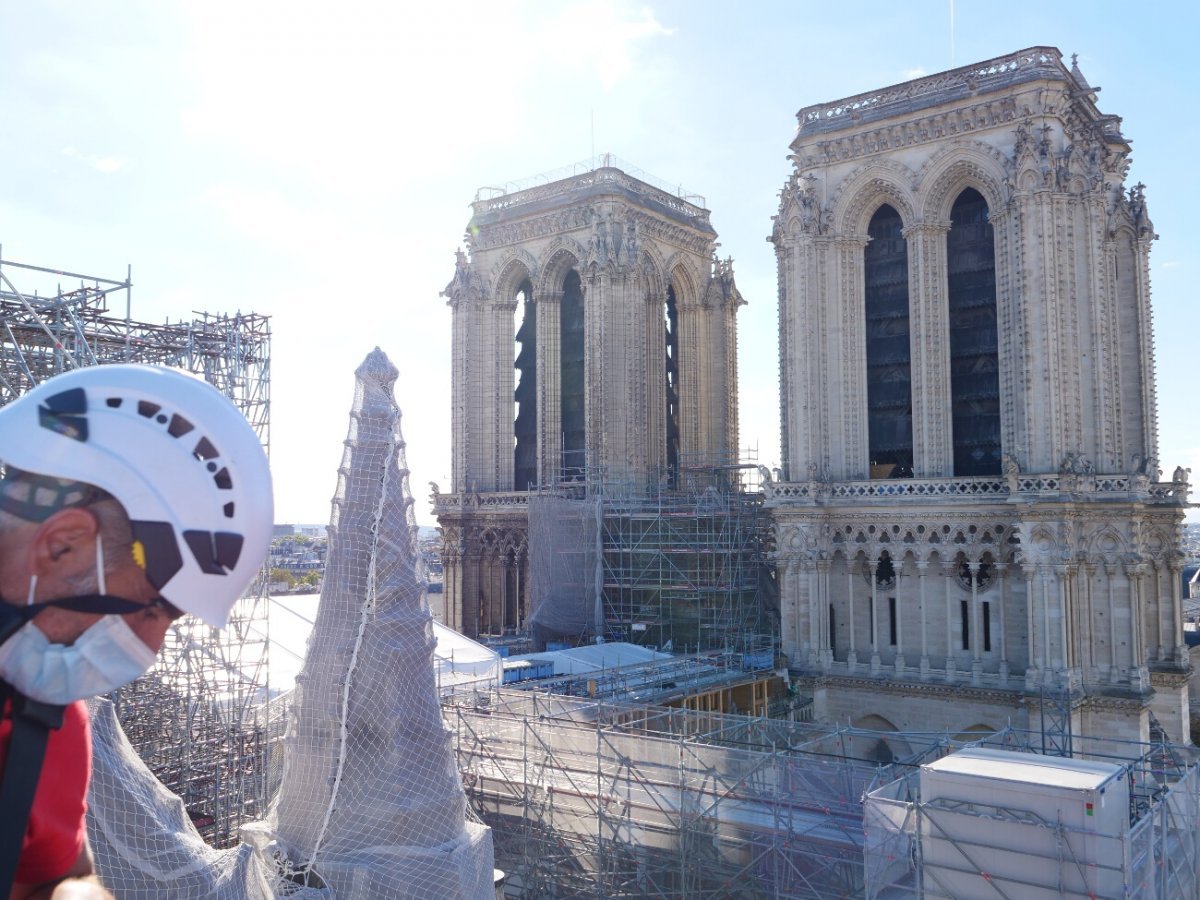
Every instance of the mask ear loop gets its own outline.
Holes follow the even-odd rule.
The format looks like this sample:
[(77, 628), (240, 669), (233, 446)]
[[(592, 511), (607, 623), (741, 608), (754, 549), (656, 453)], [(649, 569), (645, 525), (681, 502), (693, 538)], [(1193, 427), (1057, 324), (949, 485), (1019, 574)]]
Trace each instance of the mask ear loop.
[(27, 606), (30, 606), (34, 604), (37, 579), (37, 575), (36, 574), (31, 574), (27, 599)]
[(96, 537), (97, 575), (98, 588), (101, 595), (106, 595), (106, 578), (104, 568), (104, 557), (103, 544), (98, 530)]

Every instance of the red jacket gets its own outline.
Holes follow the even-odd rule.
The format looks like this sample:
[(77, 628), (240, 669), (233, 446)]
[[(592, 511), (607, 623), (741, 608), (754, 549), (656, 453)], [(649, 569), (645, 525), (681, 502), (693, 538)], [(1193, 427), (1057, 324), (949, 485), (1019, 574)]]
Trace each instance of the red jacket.
[[(44, 761), (26, 831), (22, 853), (16, 874), (16, 882), (26, 884), (38, 884), (59, 879), (70, 870), (82, 851), (86, 840), (86, 795), (91, 773), (91, 750), (88, 714), (82, 701), (67, 706), (62, 728), (50, 732)], [(7, 757), (12, 725), (8, 705), (5, 701), (0, 728), (0, 771)]]

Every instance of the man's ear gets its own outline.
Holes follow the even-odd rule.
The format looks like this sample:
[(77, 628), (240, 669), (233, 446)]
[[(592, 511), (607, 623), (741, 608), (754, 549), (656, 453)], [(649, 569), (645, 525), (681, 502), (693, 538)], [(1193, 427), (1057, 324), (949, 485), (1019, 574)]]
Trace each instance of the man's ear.
[(70, 508), (58, 511), (41, 524), (34, 538), (34, 570), (40, 578), (49, 575), (69, 577), (94, 569), (96, 537), (99, 527), (97, 520), (89, 510), (82, 508)]

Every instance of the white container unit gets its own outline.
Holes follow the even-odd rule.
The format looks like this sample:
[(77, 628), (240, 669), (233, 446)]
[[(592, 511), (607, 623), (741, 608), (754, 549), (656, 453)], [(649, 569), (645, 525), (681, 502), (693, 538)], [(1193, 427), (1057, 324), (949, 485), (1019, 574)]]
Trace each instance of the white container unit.
[(921, 877), (925, 898), (963, 899), (1017, 897), (1024, 899), (1123, 897), (1126, 844), (1130, 816), (1128, 779), (1124, 768), (1116, 764), (989, 749), (965, 749), (920, 768)]

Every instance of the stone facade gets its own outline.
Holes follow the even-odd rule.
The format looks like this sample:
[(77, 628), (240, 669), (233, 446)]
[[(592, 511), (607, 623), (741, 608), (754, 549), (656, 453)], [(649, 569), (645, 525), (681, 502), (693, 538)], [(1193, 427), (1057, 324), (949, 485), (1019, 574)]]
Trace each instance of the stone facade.
[(923, 730), (1038, 726), (1034, 700), (1057, 697), (1077, 732), (1146, 740), (1153, 716), (1173, 740), (1188, 741), (1187, 674), (1179, 583), (1181, 524), (1189, 490), (1184, 469), (1164, 483), (1158, 467), (1148, 257), (1154, 234), (1141, 184), (1126, 188), (1129, 148), (1117, 117), (1099, 112), (1094, 88), (1051, 47), (1034, 49), (803, 110), (772, 238), (778, 259), (783, 474), (766, 492), (775, 523), (783, 623), (782, 645), (796, 677), (813, 690), (819, 716)]
[(599, 478), (608, 485), (669, 479), (684, 459), (726, 457), (737, 449), (736, 311), (743, 302), (734, 282), (731, 262), (715, 259), (716, 235), (704, 208), (607, 164), (582, 174), (525, 190), (477, 198), (453, 279), (443, 293), (453, 310), (452, 377), (453, 485), (446, 494), (433, 485), (435, 511), (444, 533), (446, 623), (470, 636), (511, 632), (526, 623), (529, 579), (527, 505), (529, 488), (585, 484)]

